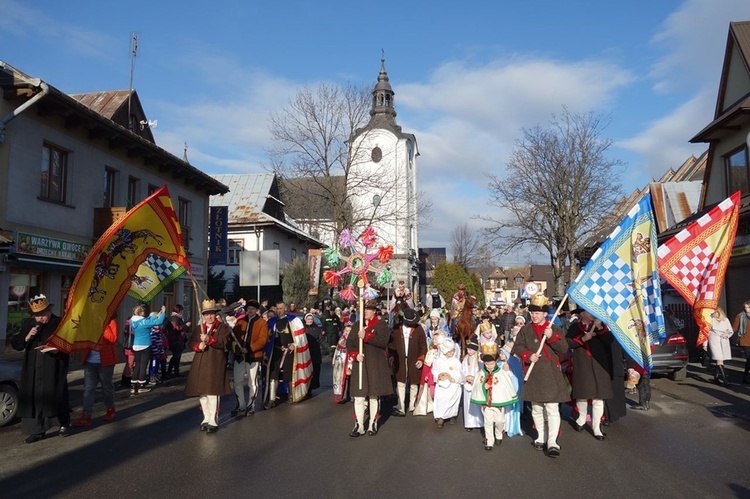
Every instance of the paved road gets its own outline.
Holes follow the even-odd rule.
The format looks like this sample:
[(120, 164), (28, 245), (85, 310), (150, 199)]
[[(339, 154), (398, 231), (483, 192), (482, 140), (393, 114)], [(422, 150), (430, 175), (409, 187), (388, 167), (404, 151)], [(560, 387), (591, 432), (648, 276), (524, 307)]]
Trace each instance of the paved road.
[[(0, 497), (207, 497), (273, 496), (280, 497), (464, 497), (471, 494), (549, 497), (553, 496), (670, 498), (675, 497), (750, 497), (750, 476), (746, 470), (750, 441), (750, 394), (746, 384), (726, 389), (707, 383), (704, 370), (691, 364), (689, 377), (683, 384), (656, 378), (650, 412), (629, 411), (628, 416), (604, 430), (609, 434), (604, 442), (596, 441), (589, 432), (576, 433), (565, 424), (560, 438), (563, 456), (555, 461), (532, 449), (530, 436), (511, 437), (490, 453), (483, 449), (479, 432), (466, 433), (460, 424), (438, 430), (429, 417), (390, 418), (383, 421), (379, 435), (354, 439), (347, 436), (352, 426), (351, 404), (333, 405), (329, 387), (303, 404), (281, 406), (243, 419), (230, 420), (231, 398), (223, 399), (221, 431), (210, 435), (197, 431), (200, 417), (195, 400), (184, 400), (179, 381), (146, 395), (119, 401), (118, 421), (103, 423), (100, 410), (92, 428), (66, 438), (52, 437), (32, 445), (23, 445), (18, 424), (0, 431)], [(73, 380), (73, 393), (80, 389)]]

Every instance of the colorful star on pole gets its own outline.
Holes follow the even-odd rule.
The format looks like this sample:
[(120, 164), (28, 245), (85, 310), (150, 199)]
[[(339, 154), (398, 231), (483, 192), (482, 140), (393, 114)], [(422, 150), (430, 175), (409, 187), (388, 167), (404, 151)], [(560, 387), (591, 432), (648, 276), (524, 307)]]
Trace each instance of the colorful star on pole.
[(348, 250), (348, 257), (332, 247), (324, 251), (324, 255), (330, 266), (336, 266), (343, 261), (345, 266), (337, 271), (329, 270), (324, 273), (324, 281), (333, 287), (341, 285), (344, 277), (349, 273), (350, 281), (338, 294), (347, 301), (356, 301), (355, 285), (361, 288), (360, 297), (366, 300), (375, 299), (378, 295), (377, 291), (370, 286), (368, 275), (371, 272), (375, 274), (377, 283), (383, 285), (391, 280), (391, 273), (389, 269), (378, 266), (388, 264), (393, 254), (393, 249), (391, 245), (379, 247), (376, 252), (368, 252), (376, 247), (377, 235), (373, 227), (367, 227), (360, 236), (362, 249), (358, 248), (359, 244), (349, 229), (343, 230), (339, 236), (340, 248)]

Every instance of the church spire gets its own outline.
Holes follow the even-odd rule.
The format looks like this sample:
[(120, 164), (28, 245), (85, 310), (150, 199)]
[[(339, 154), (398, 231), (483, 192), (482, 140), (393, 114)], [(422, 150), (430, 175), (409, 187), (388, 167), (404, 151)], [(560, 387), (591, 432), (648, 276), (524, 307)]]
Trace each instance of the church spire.
[(384, 52), (381, 59), (381, 66), (377, 81), (372, 93), (373, 97), (373, 105), (370, 114), (373, 118), (377, 115), (384, 115), (395, 122), (396, 113), (395, 108), (394, 92), (389, 82), (389, 79), (385, 67)]

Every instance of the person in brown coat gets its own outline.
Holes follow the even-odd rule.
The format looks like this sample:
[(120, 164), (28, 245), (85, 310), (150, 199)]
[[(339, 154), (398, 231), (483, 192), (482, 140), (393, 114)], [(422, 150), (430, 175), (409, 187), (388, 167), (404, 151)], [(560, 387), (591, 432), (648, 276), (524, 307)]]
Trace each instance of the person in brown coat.
[(406, 383), (409, 383), (409, 401), (408, 410), (413, 411), (421, 377), (421, 371), (427, 351), (426, 334), (419, 321), (419, 315), (416, 310), (406, 308), (403, 312), (403, 323), (392, 331), (389, 346), (389, 350), (392, 360), (397, 383), (398, 405), (392, 415), (401, 417), (405, 416)]
[(607, 326), (603, 324), (591, 314), (582, 308), (578, 308), (572, 312), (579, 314), (580, 319), (569, 327), (566, 338), (569, 347), (572, 351), (572, 397), (575, 401), (579, 417), (573, 423), (575, 431), (582, 431), (588, 411), (588, 400), (591, 399), (592, 411), (591, 424), (594, 436), (598, 440), (604, 440), (605, 435), (601, 430), (601, 423), (604, 412), (605, 400), (613, 398), (612, 369), (610, 357), (611, 353), (611, 345), (614, 339)]
[[(254, 414), (254, 404), (257, 388), (257, 380), (259, 367), (263, 358), (263, 350), (268, 342), (269, 336), (267, 323), (259, 314), (260, 305), (257, 300), (251, 299), (246, 301), (246, 311), (239, 315), (233, 328), (232, 349), (234, 355), (233, 372), (233, 386), (237, 399), (238, 405), (231, 413), (231, 417), (250, 415)], [(245, 396), (245, 386), (249, 389), (248, 397)]]
[(226, 370), (227, 358), (225, 349), (231, 335), (231, 328), (225, 323), (218, 320), (217, 315), (220, 309), (213, 300), (203, 300), (201, 309), (202, 321), (194, 330), (189, 344), (191, 349), (195, 352), (185, 387), (185, 396), (190, 397), (199, 397), (201, 407), (203, 414), (203, 419), (199, 430), (211, 433), (218, 431), (218, 424), (219, 402), (220, 396), (231, 393), (229, 381)]
[[(369, 416), (370, 422), (368, 435), (373, 436), (378, 433), (379, 397), (393, 394), (390, 372), (386, 352), (390, 337), (390, 331), (387, 321), (377, 316), (377, 304), (369, 301), (364, 308), (364, 329), (360, 330), (359, 322), (355, 324), (351, 333), (348, 337), (346, 346), (352, 361), (352, 370), (350, 384), (350, 394), (353, 398), (356, 421), (356, 425), (349, 435), (353, 437), (357, 437), (365, 433), (364, 415), (366, 398), (369, 400)], [(359, 339), (363, 339), (363, 352), (359, 353)], [(362, 374), (360, 387), (360, 365), (362, 365)]]
[[(543, 450), (546, 442), (548, 456), (553, 458), (560, 457), (560, 448), (557, 441), (561, 421), (558, 403), (570, 401), (570, 395), (561, 370), (559, 356), (565, 353), (568, 348), (562, 330), (547, 320), (547, 298), (542, 295), (535, 295), (529, 307), (532, 322), (525, 325), (518, 331), (512, 353), (520, 358), (526, 371), (533, 366), (529, 379), (524, 382), (521, 392), (521, 399), (531, 402), (533, 421), (538, 433), (533, 445), (535, 450)], [(543, 338), (545, 342), (541, 352), (537, 353)]]

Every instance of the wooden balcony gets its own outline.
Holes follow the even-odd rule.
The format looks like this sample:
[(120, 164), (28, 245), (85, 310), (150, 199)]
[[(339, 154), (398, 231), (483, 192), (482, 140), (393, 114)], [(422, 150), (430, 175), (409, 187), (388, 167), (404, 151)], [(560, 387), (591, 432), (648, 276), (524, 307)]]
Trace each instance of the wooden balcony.
[(127, 207), (111, 207), (109, 208), (95, 208), (94, 217), (93, 237), (96, 239), (100, 238), (110, 226), (124, 218), (127, 212)]

